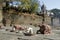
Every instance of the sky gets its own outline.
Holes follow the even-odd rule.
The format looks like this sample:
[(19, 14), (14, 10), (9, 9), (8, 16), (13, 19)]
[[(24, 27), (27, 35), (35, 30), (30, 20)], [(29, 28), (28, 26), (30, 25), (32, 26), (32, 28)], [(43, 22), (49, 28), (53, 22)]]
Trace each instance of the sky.
[(44, 3), (46, 7), (47, 10), (50, 10), (54, 8), (60, 9), (60, 0), (39, 0), (41, 5)]

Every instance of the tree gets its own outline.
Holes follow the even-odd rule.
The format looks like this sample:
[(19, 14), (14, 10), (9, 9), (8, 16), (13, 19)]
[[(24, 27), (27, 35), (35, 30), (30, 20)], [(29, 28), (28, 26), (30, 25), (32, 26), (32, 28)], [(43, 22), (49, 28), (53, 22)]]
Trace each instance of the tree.
[[(21, 4), (20, 7), (22, 7), (20, 8), (21, 10), (25, 10), (29, 12), (36, 12), (36, 10), (38, 9), (39, 6), (39, 3), (38, 0), (20, 0)], [(21, 8), (22, 8), (22, 9)]]

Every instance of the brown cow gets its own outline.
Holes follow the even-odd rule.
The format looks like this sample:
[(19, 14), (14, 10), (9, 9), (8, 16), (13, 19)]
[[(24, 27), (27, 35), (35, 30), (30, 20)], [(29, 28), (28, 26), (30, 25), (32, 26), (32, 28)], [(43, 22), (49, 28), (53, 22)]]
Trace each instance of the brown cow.
[(26, 29), (20, 25), (14, 25), (12, 29), (12, 31), (17, 31), (17, 32), (21, 30), (22, 30)]
[(41, 28), (37, 31), (37, 33), (40, 32), (42, 34), (51, 34), (51, 27), (49, 25), (43, 24), (38, 26)]

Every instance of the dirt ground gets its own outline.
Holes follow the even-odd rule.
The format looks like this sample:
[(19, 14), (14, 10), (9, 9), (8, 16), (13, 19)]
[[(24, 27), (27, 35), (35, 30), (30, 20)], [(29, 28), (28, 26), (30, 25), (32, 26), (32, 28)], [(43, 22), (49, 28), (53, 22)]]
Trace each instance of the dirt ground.
[[(32, 36), (26, 36), (22, 33), (18, 32), (20, 33), (12, 32), (8, 31), (11, 30), (11, 27), (1, 27), (4, 29), (0, 29), (0, 40), (60, 40), (60, 30), (54, 29), (52, 29), (52, 34), (48, 35), (38, 34), (36, 34), (36, 31), (40, 28), (36, 27), (35, 27), (31, 25), (24, 25), (22, 26), (32, 27), (34, 30), (34, 35)], [(6, 29), (9, 29), (7, 32)]]

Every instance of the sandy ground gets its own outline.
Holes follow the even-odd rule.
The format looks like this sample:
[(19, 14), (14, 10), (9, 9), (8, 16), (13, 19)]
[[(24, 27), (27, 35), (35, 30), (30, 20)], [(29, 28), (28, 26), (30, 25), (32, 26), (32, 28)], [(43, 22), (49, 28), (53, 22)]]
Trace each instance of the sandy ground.
[[(39, 28), (38, 27), (34, 27), (30, 25), (29, 26), (33, 28), (34, 28), (34, 34), (36, 35), (33, 36), (24, 36), (24, 34), (23, 33), (19, 33), (7, 31), (5, 30), (7, 29), (11, 30), (11, 27), (3, 27), (3, 29), (0, 29), (0, 40), (56, 40), (60, 40), (60, 30), (52, 29), (52, 31), (53, 33), (49, 35), (37, 34), (36, 33), (36, 32)], [(25, 25), (25, 26), (29, 27), (26, 25)], [(23, 24), (23, 26), (24, 26), (24, 25)], [(20, 39), (18, 39), (18, 38), (19, 38)]]

